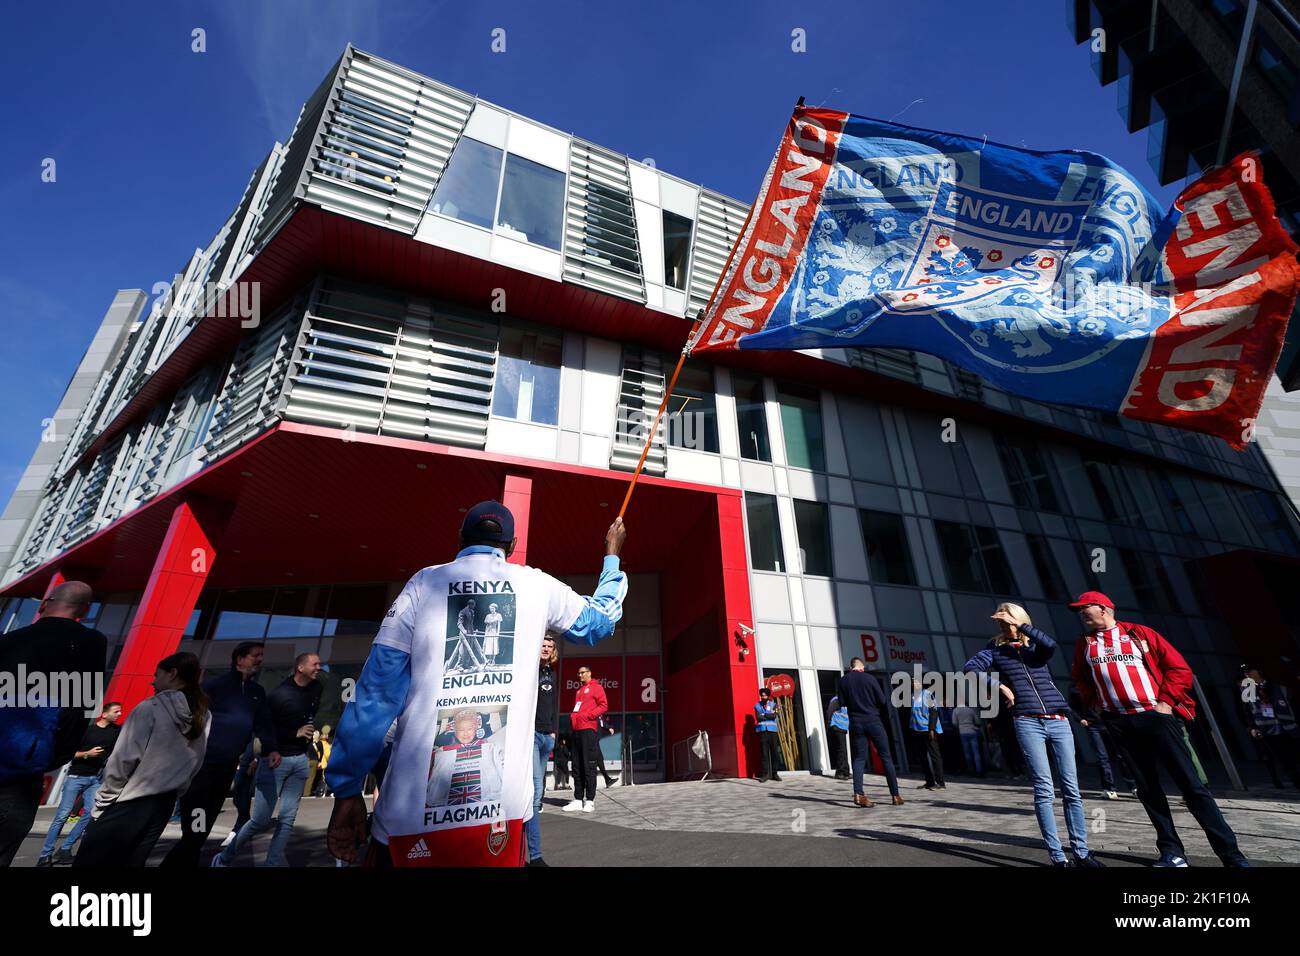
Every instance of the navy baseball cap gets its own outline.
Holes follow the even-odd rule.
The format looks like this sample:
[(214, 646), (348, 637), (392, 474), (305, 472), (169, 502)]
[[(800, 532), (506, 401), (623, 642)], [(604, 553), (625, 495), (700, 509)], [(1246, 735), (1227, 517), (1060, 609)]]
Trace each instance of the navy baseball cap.
[(460, 534), (463, 539), (508, 544), (514, 539), (514, 518), (509, 509), (499, 502), (491, 500), (478, 503), (468, 510), (462, 524)]

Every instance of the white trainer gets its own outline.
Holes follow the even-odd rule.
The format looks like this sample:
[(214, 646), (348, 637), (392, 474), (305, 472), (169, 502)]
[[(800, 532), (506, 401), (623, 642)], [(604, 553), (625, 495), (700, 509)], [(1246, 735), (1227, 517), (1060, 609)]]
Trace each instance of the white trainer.
[(588, 813), (594, 812), (594, 801), (587, 800), (582, 803), (581, 810)]
[(583, 810), (583, 801), (574, 799), (576, 800), (571, 801), (562, 808), (562, 812), (574, 812)]

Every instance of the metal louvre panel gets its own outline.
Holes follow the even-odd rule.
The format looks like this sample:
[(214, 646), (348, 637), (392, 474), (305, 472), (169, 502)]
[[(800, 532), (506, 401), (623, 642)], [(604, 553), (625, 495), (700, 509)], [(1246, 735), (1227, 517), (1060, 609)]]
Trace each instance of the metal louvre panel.
[(916, 384), (920, 382), (919, 368), (914, 353), (908, 350), (879, 348), (847, 348), (849, 362), (851, 366), (876, 372)]
[(955, 388), (957, 397), (974, 401), (983, 401), (983, 384), (981, 379), (976, 375), (956, 365), (946, 363)]
[(437, 313), (427, 301), (405, 299), (383, 290), (371, 290), (338, 280), (325, 280), (308, 312), (291, 364), (283, 413), (286, 418), (479, 448), (485, 447), (499, 332), (496, 322)]
[(693, 317), (706, 305), (721, 274), (732, 248), (739, 237), (749, 211), (748, 207), (715, 193), (700, 190), (693, 241), (689, 288), (690, 297), (688, 315)]
[(57, 544), (62, 548), (90, 534), (95, 528), (94, 518), (114, 465), (123, 447), (123, 439), (119, 438), (101, 452), (91, 466), (71, 508), (70, 516)]
[(205, 465), (217, 459), (263, 431), (274, 418), (275, 407), (287, 370), (291, 343), (290, 330), (290, 315), (297, 315), (302, 303), (296, 301), (293, 306), (242, 340), (232, 360), (231, 367), (217, 400), (208, 436), (204, 443), (203, 458)]
[(498, 330), (488, 323), (435, 315), (428, 319), (414, 315), (403, 324), (384, 410), (381, 432), (423, 438), (444, 443), (480, 448), (485, 447), (495, 370)]
[[(663, 359), (659, 354), (632, 347), (625, 347), (615, 435), (611, 451), (610, 467), (617, 470), (634, 471), (665, 392), (666, 383)], [(662, 425), (647, 454), (644, 469), (645, 473), (662, 476), (666, 471), (666, 450)]]
[(353, 54), (344, 67), (342, 78), (331, 97), (307, 179), (305, 198), (321, 207), (413, 234), (472, 108), (473, 99), (357, 52)]
[(321, 124), (331, 92), (335, 85), (343, 58), (340, 57), (303, 107), (284, 151), (283, 159), (279, 164), (266, 201), (257, 232), (252, 241), (253, 247), (260, 248), (278, 228), (294, 207), (294, 200), (298, 198), (300, 182), (307, 172), (306, 168), (315, 146), (317, 132)]
[(639, 302), (646, 302), (634, 209), (626, 158), (575, 139), (571, 141), (565, 236), (564, 279)]
[(67, 481), (58, 481), (47, 493), (38, 516), (32, 523), (18, 566), (20, 571), (24, 573), (41, 563), (47, 550), (47, 546), (56, 516), (60, 513), (70, 485)]

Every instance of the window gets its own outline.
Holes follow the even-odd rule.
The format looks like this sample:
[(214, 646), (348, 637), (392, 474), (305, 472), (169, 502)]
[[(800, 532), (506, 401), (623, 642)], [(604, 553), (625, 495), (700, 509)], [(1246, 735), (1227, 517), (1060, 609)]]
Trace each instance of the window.
[(794, 500), (795, 523), (803, 573), (808, 575), (829, 576), (833, 574), (832, 565), (828, 508), (824, 503), (800, 500)]
[(430, 210), (485, 228), (491, 228), (493, 224), (503, 155), (503, 150), (463, 136), (457, 145), (432, 198)]
[(381, 584), (331, 588), (329, 604), (324, 630), (325, 636), (371, 636), (376, 633), (390, 604), (387, 587)]
[(210, 637), (215, 640), (264, 640), (274, 597), (273, 589), (252, 590), (232, 590), (224, 592), (220, 598), (219, 611)]
[(1140, 553), (1124, 548), (1118, 548), (1119, 553), (1139, 608), (1155, 608), (1163, 610), (1174, 610), (1173, 588), (1162, 560), (1158, 555), (1147, 553)]
[(1020, 507), (1041, 511), (1060, 513), (1061, 509), (1054, 482), (1046, 458), (1037, 447), (1021, 440), (1008, 439), (998, 436), (996, 443), (1013, 499)]
[(325, 605), (328, 588), (306, 588), (278, 589), (273, 610), (267, 631), (267, 638), (287, 638), (318, 637), (322, 633)]
[(877, 583), (912, 586), (917, 584), (902, 515), (867, 509), (860, 509), (860, 517), (871, 580)]
[(685, 448), (715, 453), (719, 453), (719, 444), (713, 370), (710, 366), (688, 363), (683, 366), (671, 399), (672, 410), (667, 423), (668, 444), (673, 447)]
[(689, 257), (693, 225), (691, 220), (668, 211), (663, 210), (663, 234), (665, 281), (668, 286), (681, 290), (687, 289)]
[(510, 153), (506, 160), (497, 225), (502, 233), (558, 251), (562, 243), (565, 177), (564, 173)]
[(1026, 537), (1032, 560), (1042, 586), (1044, 594), (1049, 600), (1064, 601), (1071, 599), (1066, 583), (1052, 552), (1048, 539), (1040, 535), (1028, 534)]
[(494, 224), (499, 233), (559, 251), (562, 246), (565, 192), (565, 173), (467, 137), (461, 137), (430, 202), (429, 210), (491, 230)]
[(783, 571), (782, 543), (775, 496), (746, 492), (744, 496), (748, 526), (751, 567), (757, 571)]
[(1007, 595), (1013, 595), (1016, 589), (1010, 568), (995, 530), (991, 528), (936, 520), (935, 525), (940, 547), (948, 573), (949, 584), (952, 589)]
[(562, 342), (558, 336), (511, 327), (502, 327), (491, 413), (498, 416), (549, 425), (557, 425)]
[(1300, 549), (1294, 532), (1281, 505), (1279, 497), (1271, 492), (1258, 489), (1238, 489), (1238, 495), (1255, 529), (1264, 541), (1265, 546), (1272, 550), (1284, 553), (1294, 554)]
[(777, 393), (786, 448), (787, 460), (790, 466), (821, 471), (825, 471), (825, 458), (820, 395), (816, 389), (802, 386), (786, 385), (778, 386)]
[(1156, 482), (1169, 505), (1169, 511), (1174, 514), (1178, 528), (1185, 533), (1194, 533), (1194, 525), (1170, 477), (1165, 472), (1155, 472)]
[(1090, 483), (1105, 518), (1111, 521), (1131, 522), (1141, 527), (1145, 526), (1132, 491), (1121, 467), (1105, 462), (1090, 459), (1085, 461), (1085, 469)]
[(741, 456), (751, 460), (771, 462), (771, 455), (766, 414), (766, 405), (762, 379), (734, 372), (732, 376), (735, 395)]

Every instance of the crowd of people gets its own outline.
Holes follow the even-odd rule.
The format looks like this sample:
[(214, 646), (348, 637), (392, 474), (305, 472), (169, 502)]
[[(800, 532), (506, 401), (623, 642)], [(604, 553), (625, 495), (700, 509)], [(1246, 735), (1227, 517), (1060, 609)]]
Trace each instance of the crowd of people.
[[(266, 649), (260, 641), (244, 641), (233, 648), (228, 671), (205, 677), (194, 654), (177, 652), (157, 662), (152, 695), (137, 703), (123, 722), (121, 703), (109, 702), (87, 723), (74, 707), (8, 708), (0, 717), (0, 865), (8, 866), (34, 822), (47, 773), (67, 765), (55, 810), (36, 865), (144, 866), (169, 820), (180, 822), (180, 835), (160, 865), (194, 869), (228, 799), (233, 797), (237, 819), (208, 865), (233, 867), (259, 834), (272, 833), (263, 864), (283, 867), (302, 797), (337, 791), (329, 847), (341, 862), (356, 862), (368, 839), (367, 863), (387, 866), (388, 848), (369, 831), (361, 788), (384, 789), (413, 690), (409, 671), (395, 679), (391, 666), (410, 666), (377, 639), (381, 667), (363, 671), (362, 686), (380, 702), (373, 712), (346, 710), (338, 732), (315, 726), (322, 695), (320, 656), (299, 654), (288, 677), (268, 692), (259, 680)], [(1159, 774), (1166, 773), (1224, 866), (1248, 865), (1211, 792), (1186, 728), (1196, 717), (1192, 670), (1170, 641), (1149, 626), (1117, 620), (1113, 601), (1092, 590), (1070, 604), (1080, 619), (1065, 693), (1048, 667), (1062, 649), (1017, 603), (1000, 603), (991, 616), (999, 632), (964, 664), (964, 672), (990, 676), (997, 707), (981, 709), (968, 700), (948, 709), (936, 693), (915, 679), (904, 723), (929, 791), (945, 791), (944, 734), (961, 742), (949, 750), (975, 778), (999, 769), (1013, 779), (1030, 778), (1037, 821), (1052, 867), (1101, 867), (1090, 848), (1071, 717), (1096, 755), (1098, 782), (1105, 799), (1119, 799), (1120, 784), (1139, 799), (1154, 829), (1158, 868), (1188, 865)], [(557, 590), (549, 600), (568, 609), (532, 626), (541, 627), (533, 730), (531, 814), (525, 819), (526, 864), (544, 866), (540, 824), (548, 765), (554, 765), (553, 790), (573, 790), (564, 812), (594, 813), (598, 773), (612, 786), (599, 743), (609, 733), (607, 693), (586, 663), (577, 670), (578, 687), (567, 695), (561, 686), (555, 633), (590, 644), (612, 633), (627, 586), (616, 559), (626, 533), (619, 519), (610, 530), (600, 588), (587, 599)], [(866, 791), (867, 766), (876, 755), (893, 805), (905, 805), (891, 738), (891, 705), (880, 682), (856, 656), (840, 678), (826, 715), (836, 780), (851, 780), (853, 806), (875, 808)], [(0, 638), (0, 669), (103, 672), (105, 636), (78, 623), (90, 608), (90, 587), (65, 581), (41, 602), (35, 623)], [(1288, 690), (1249, 667), (1241, 680), (1242, 720), (1278, 787), (1283, 773), (1300, 789), (1300, 732)], [(763, 686), (752, 711), (762, 782), (781, 781), (780, 706)], [(497, 504), (495, 538), (466, 524), (459, 558), (468, 568), (505, 560), (513, 546), (509, 513)], [(458, 759), (481, 759), (481, 717), (463, 709), (455, 715)], [(502, 613), (496, 613), (492, 668), (502, 653)], [(1059, 791), (1067, 840), (1058, 833), (1055, 810)]]
[[(1077, 768), (1072, 715), (1093, 745), (1103, 797), (1117, 800), (1116, 769), (1142, 805), (1156, 834), (1157, 867), (1188, 866), (1160, 777), (1161, 769), (1168, 775), (1217, 856), (1228, 868), (1249, 866), (1215, 800), (1187, 729), (1196, 716), (1192, 669), (1166, 637), (1148, 626), (1116, 620), (1114, 603), (1102, 592), (1088, 591), (1071, 603), (1081, 622), (1070, 669), (1072, 687), (1063, 695), (1047, 666), (1058, 651), (1057, 640), (1034, 624), (1023, 606), (1001, 603), (991, 616), (1000, 631), (964, 665), (963, 672), (994, 676), (1000, 700), (993, 719), (986, 721), (973, 701), (961, 701), (950, 710), (966, 770), (983, 778), (990, 763), (998, 762), (1014, 780), (1028, 767), (1037, 821), (1053, 867), (1102, 867), (1089, 848), (1087, 822)], [(843, 751), (846, 735), (853, 754), (853, 804), (873, 808), (862, 787), (870, 745), (880, 760), (893, 804), (902, 805), (887, 726), (889, 706), (880, 683), (864, 674), (862, 660), (854, 657), (828, 707), (827, 722), (835, 748), (836, 779), (846, 779)], [(1241, 683), (1243, 723), (1261, 747), (1276, 787), (1282, 787), (1276, 767), (1284, 766), (1300, 790), (1300, 732), (1286, 687), (1267, 682), (1257, 668), (1247, 668)], [(914, 679), (907, 726), (916, 743), (927, 790), (946, 790), (940, 737), (945, 732), (939, 697)], [(1056, 793), (1060, 792), (1070, 851), (1068, 855), (1056, 827)], [(762, 740), (768, 696), (764, 691), (755, 707), (758, 735)], [(998, 725), (1009, 726), (1014, 744)], [(772, 775), (765, 761), (762, 780)]]

